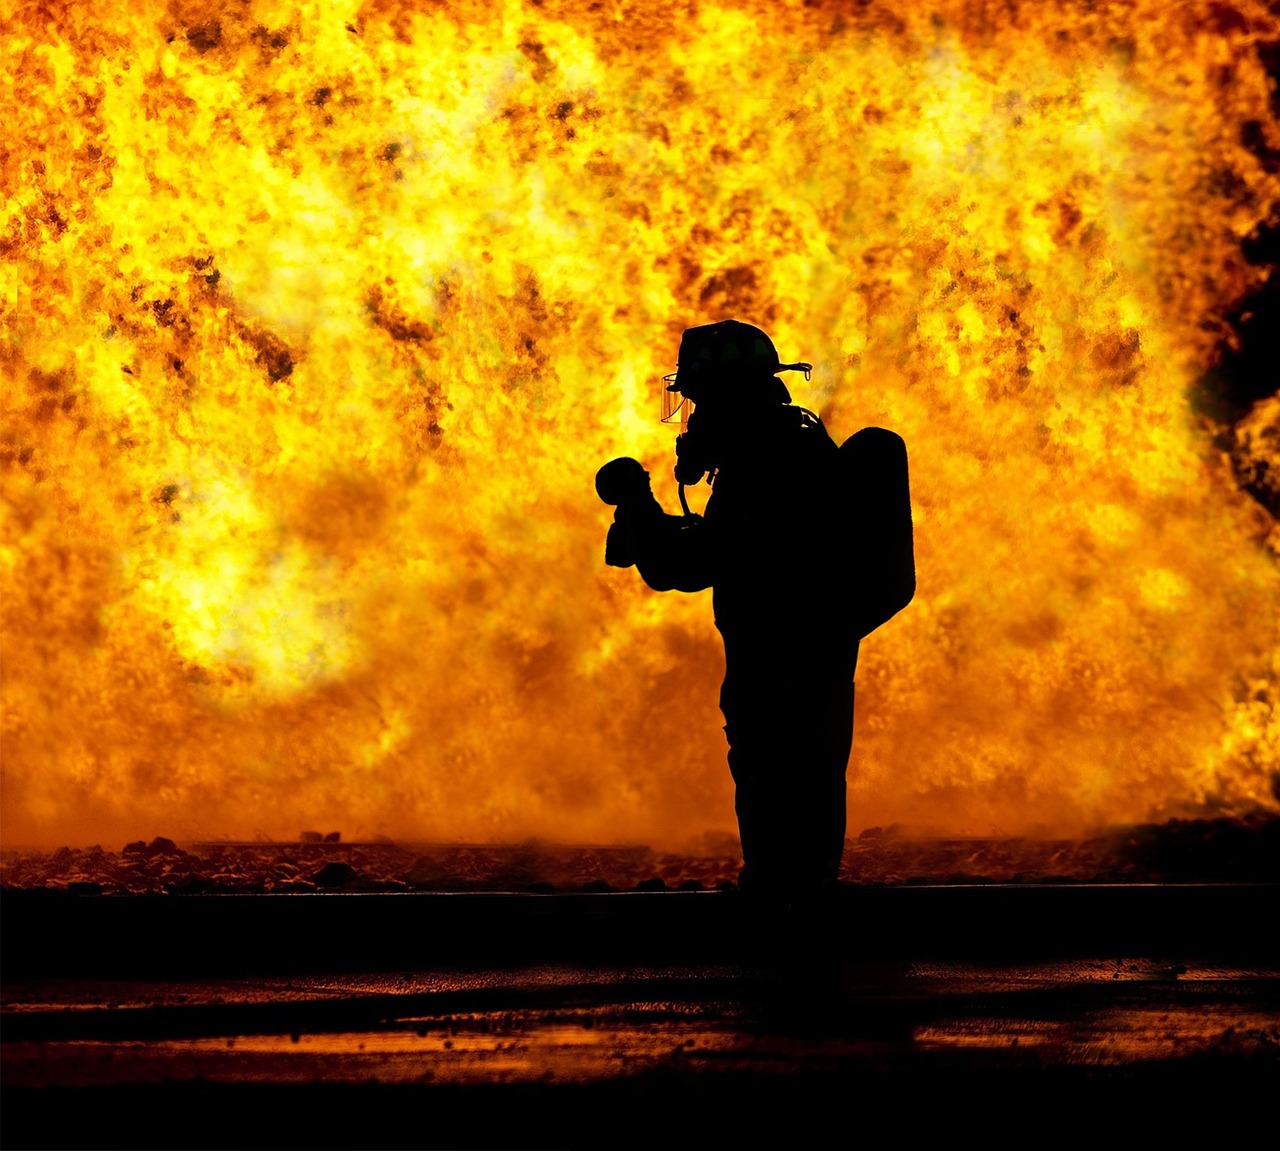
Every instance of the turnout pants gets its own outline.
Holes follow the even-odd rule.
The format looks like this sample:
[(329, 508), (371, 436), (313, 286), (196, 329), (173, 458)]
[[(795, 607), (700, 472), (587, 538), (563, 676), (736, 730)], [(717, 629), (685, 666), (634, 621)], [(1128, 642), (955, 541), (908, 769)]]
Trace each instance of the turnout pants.
[(852, 744), (854, 716), (854, 677), (848, 661), (817, 658), (735, 661), (731, 649), (726, 652), (726, 676), (721, 693), (730, 770), (735, 783), (735, 800), (744, 864), (740, 882), (744, 890), (767, 891), (828, 885), (838, 879), (846, 832), (846, 773)]

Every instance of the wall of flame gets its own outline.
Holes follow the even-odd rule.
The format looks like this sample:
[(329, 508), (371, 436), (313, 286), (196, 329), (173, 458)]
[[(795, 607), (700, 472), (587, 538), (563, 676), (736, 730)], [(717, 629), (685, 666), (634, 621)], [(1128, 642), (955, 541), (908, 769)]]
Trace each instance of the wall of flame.
[[(1280, 603), (1275, 521), (1244, 494), (1190, 398), (1221, 337), (1220, 317), (1261, 281), (1240, 242), (1277, 212), (1280, 176), (1246, 140), (1280, 149), (1271, 59), (1280, 23), (1262, 2), (993, 3), (941, 0), (908, 16), (877, 0), (855, 3), (469, 3), (130, 0), (123, 6), (2, 0), (0, 370), (3, 374), (3, 838), (31, 844), (166, 835), (293, 836), (302, 828), (447, 839), (673, 840), (734, 825), (716, 697), (723, 664), (707, 594), (661, 596), (601, 562), (609, 511), (594, 497), (593, 471), (613, 454), (639, 455), (673, 511), (672, 431), (656, 419), (682, 327), (734, 315), (767, 328), (784, 356), (818, 365), (792, 392), (841, 438), (870, 423), (897, 429), (911, 449), (920, 593), (910, 608), (863, 644), (850, 798), (851, 831), (879, 823), (1010, 831), (1276, 805)], [(799, 585), (780, 589), (802, 619), (823, 613)]]

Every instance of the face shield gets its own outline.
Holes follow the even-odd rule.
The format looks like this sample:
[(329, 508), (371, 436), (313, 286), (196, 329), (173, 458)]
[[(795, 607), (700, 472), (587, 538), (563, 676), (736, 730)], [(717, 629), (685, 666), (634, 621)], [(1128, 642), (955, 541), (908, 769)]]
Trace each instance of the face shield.
[(661, 423), (676, 425), (682, 433), (687, 429), (688, 419), (694, 407), (693, 401), (674, 389), (677, 373), (670, 373), (662, 377), (663, 386), (661, 396)]

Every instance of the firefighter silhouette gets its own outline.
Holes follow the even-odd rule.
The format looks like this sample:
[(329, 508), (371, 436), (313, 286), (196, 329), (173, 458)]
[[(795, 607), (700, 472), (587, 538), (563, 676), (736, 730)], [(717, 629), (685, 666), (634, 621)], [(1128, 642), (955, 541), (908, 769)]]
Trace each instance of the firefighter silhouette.
[[(743, 859), (742, 890), (790, 896), (836, 884), (846, 834), (846, 773), (853, 740), (855, 676), (860, 640), (908, 603), (916, 590), (905, 444), (893, 431), (867, 427), (838, 446), (816, 414), (793, 403), (779, 372), (813, 370), (806, 362), (783, 364), (765, 332), (737, 320), (686, 328), (666, 391), (690, 406), (685, 431), (677, 436), (675, 470), (684, 515), (667, 515), (653, 494), (646, 470), (628, 457), (610, 461), (597, 473), (597, 492), (616, 509), (606, 546), (606, 563), (635, 569), (657, 591), (713, 589), (713, 613), (724, 643), (725, 673), (720, 695)], [(702, 516), (689, 514), (684, 488), (705, 479), (713, 488)]]

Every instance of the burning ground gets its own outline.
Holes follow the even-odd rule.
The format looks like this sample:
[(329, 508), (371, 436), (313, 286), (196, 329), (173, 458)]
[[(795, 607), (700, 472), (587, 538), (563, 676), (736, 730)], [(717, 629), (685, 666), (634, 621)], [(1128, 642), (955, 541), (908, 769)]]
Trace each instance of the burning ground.
[[(344, 843), (333, 833), (326, 837), (315, 833), (293, 843), (206, 843), (181, 846), (165, 837), (131, 843), (117, 853), (98, 846), (42, 852), (6, 851), (0, 858), (0, 884), (5, 889), (41, 889), (79, 894), (184, 894), (316, 892), (476, 891), (583, 892), (733, 889), (740, 863), (734, 842), (708, 843), (683, 853), (659, 852), (644, 846), (576, 846), (534, 842), (515, 845)], [(847, 845), (841, 879), (851, 884), (1146, 883), (1280, 882), (1280, 818), (1260, 815), (1245, 819), (1191, 820), (1113, 828), (1083, 839), (907, 837), (892, 829), (870, 829)]]

